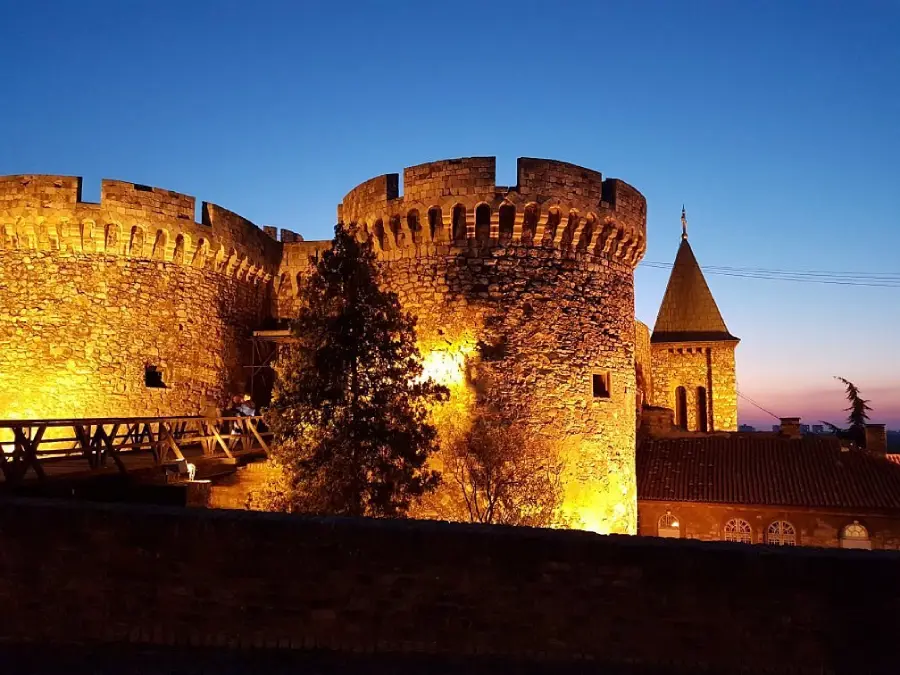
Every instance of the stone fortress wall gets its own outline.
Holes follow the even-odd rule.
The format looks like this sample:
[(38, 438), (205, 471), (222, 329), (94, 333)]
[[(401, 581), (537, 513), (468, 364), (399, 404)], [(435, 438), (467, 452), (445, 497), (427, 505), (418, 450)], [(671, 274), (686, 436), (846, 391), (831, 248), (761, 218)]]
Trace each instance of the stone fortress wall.
[[(404, 196), (400, 195), (398, 174), (379, 175), (348, 192), (338, 209), (338, 222), (357, 226), (361, 237), (371, 237), (387, 283), (407, 310), (417, 315), (426, 373), (451, 386), (459, 416), (466, 417), (478, 395), (516, 415), (552, 440), (567, 464), (566, 508), (574, 523), (600, 531), (635, 532), (636, 522), (634, 465), (636, 380), (633, 270), (645, 251), (646, 203), (642, 195), (626, 183), (569, 163), (519, 158), (517, 186), (496, 186), (494, 158), (465, 158), (430, 163), (404, 169)], [(300, 282), (330, 242), (308, 242), (286, 230), (277, 242), (274, 228), (262, 228), (217, 205), (203, 203), (201, 223), (194, 222), (195, 198), (168, 190), (104, 179), (98, 205), (81, 201), (81, 178), (57, 176), (7, 176), (0, 183), (0, 418), (197, 414), (243, 388), (248, 335), (271, 317), (285, 319), (296, 315)], [(146, 369), (160, 371), (165, 387), (147, 386)]]
[[(634, 464), (635, 440), (635, 339), (633, 270), (645, 250), (646, 203), (642, 195), (626, 183), (571, 164), (543, 159), (518, 159), (518, 185), (506, 188), (495, 184), (495, 158), (476, 157), (435, 162), (404, 169), (404, 195), (400, 196), (397, 173), (372, 178), (349, 192), (338, 209), (338, 221), (357, 226), (362, 237), (371, 237), (389, 287), (397, 292), (404, 307), (419, 317), (418, 334), (426, 369), (464, 400), (463, 389), (487, 396), (490, 403), (514, 413), (553, 440), (566, 463), (566, 512), (578, 522), (597, 531), (634, 532), (636, 523)], [(602, 379), (609, 395), (594, 395), (595, 376)]]
[[(194, 222), (195, 198), (167, 190), (113, 180), (102, 181), (100, 204), (82, 202), (80, 177), (22, 175), (0, 177), (0, 386), (0, 418), (197, 414), (206, 404), (215, 403), (243, 385), (243, 351), (249, 332), (265, 318), (271, 280), (277, 275), (281, 245), (244, 218), (213, 204), (203, 203), (201, 223)], [(145, 371), (148, 367), (160, 370), (165, 387), (146, 387)]]

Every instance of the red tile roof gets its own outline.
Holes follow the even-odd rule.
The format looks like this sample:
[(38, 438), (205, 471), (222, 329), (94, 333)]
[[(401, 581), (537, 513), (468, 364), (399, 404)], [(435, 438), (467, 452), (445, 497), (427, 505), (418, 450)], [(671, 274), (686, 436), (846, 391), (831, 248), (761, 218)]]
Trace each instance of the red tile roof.
[(837, 438), (816, 436), (791, 439), (771, 434), (729, 434), (720, 436), (700, 436), (689, 438), (648, 439), (641, 442), (637, 452), (637, 486), (639, 499), (666, 501), (686, 501), (735, 504), (887, 510), (900, 509), (900, 465), (886, 459), (860, 450), (842, 451)]

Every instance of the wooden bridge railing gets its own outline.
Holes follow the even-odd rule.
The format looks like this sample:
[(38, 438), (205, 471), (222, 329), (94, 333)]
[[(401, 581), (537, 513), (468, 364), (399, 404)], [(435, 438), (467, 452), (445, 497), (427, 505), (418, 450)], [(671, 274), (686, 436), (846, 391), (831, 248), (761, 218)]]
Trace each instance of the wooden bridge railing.
[(267, 439), (272, 433), (265, 429), (261, 416), (247, 417), (154, 417), (39, 420), (0, 420), (0, 470), (6, 483), (21, 483), (31, 469), (38, 479), (46, 478), (45, 462), (82, 457), (89, 469), (105, 468), (111, 459), (120, 472), (127, 472), (130, 458), (151, 453), (154, 466), (186, 465), (184, 450), (189, 447), (201, 449), (203, 457), (224, 457), (234, 459), (234, 452), (260, 449), (269, 452)]

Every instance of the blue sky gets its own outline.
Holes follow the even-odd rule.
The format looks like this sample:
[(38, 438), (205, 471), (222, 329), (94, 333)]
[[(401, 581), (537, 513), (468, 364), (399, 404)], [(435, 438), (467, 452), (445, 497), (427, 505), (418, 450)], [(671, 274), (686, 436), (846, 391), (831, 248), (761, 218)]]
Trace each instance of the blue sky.
[[(499, 184), (514, 184), (517, 156), (553, 157), (587, 166), (634, 184), (649, 200), (647, 261), (672, 261), (679, 241), (681, 204), (687, 204), (692, 246), (702, 265), (900, 274), (900, 3), (888, 0), (765, 2), (377, 2), (6, 2), (0, 6), (0, 57), (5, 65), (0, 112), (0, 173), (59, 173), (85, 176), (85, 199), (97, 199), (101, 176), (167, 187), (221, 204), (259, 223), (293, 228), (309, 238), (327, 238), (342, 194), (366, 178), (437, 158), (496, 154)], [(744, 340), (737, 353), (740, 390), (777, 414), (839, 420), (842, 394), (832, 375), (854, 379), (876, 408), (872, 419), (900, 426), (899, 288), (864, 288), (707, 276), (730, 330)], [(652, 326), (668, 272), (645, 267), (637, 270), (637, 315)], [(753, 407), (742, 407), (742, 421), (773, 422)]]

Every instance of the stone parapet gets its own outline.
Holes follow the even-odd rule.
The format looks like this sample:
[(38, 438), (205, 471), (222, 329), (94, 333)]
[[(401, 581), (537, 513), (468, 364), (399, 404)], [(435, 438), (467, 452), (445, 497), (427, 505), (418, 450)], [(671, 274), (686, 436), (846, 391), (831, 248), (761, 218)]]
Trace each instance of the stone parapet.
[(169, 190), (116, 180), (102, 180), (100, 203), (83, 202), (81, 196), (81, 177), (43, 175), (0, 176), (0, 250), (30, 250), (113, 255), (126, 258), (149, 259), (205, 269), (255, 283), (269, 283), (276, 274), (281, 257), (280, 244), (251, 222), (215, 204), (203, 202), (201, 223), (195, 222), (195, 198)]
[(372, 237), (377, 254), (385, 260), (453, 252), (472, 247), (535, 246), (554, 250), (559, 257), (572, 258), (588, 256), (615, 259), (634, 267), (646, 249), (646, 199), (636, 190), (619, 179), (603, 179), (600, 173), (560, 161), (526, 158), (518, 159), (518, 184), (512, 187), (496, 186), (494, 157), (478, 157), (445, 160), (409, 167), (404, 170), (404, 196), (399, 195), (399, 174), (387, 174), (368, 180), (350, 191), (338, 207), (338, 221), (357, 225), (363, 237)]

